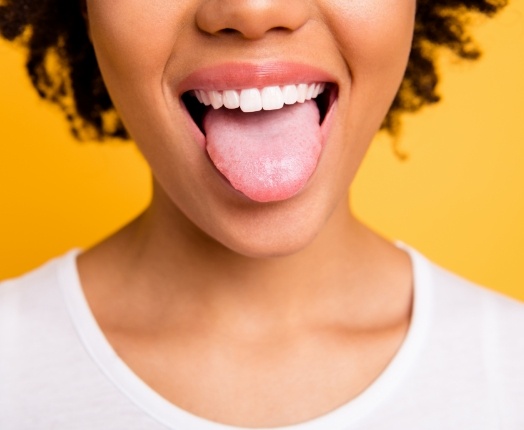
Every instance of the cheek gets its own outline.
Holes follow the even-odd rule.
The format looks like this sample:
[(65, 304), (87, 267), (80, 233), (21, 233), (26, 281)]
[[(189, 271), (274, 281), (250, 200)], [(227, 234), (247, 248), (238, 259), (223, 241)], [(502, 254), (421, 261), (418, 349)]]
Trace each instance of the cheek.
[(88, 12), (91, 36), (101, 64), (108, 72), (113, 70), (123, 72), (122, 76), (127, 77), (140, 76), (144, 69), (153, 69), (155, 62), (159, 62), (166, 50), (166, 42), (160, 39), (158, 35), (163, 34), (166, 40), (165, 33), (159, 31), (159, 17), (155, 13), (156, 9), (147, 6), (146, 2), (141, 2), (134, 0), (88, 0)]
[(351, 77), (349, 86), (342, 86), (339, 99), (341, 119), (338, 123), (333, 141), (340, 142), (341, 149), (334, 145), (334, 151), (339, 151), (345, 155), (338, 158), (340, 164), (331, 166), (332, 171), (338, 171), (340, 176), (346, 179), (344, 183), (350, 184), (373, 138), (380, 126), (394, 98), (403, 77), (410, 51), (414, 24), (415, 8), (415, 0), (329, 0), (321, 4), (327, 7), (322, 11), (326, 25), (338, 48), (339, 55), (343, 58), (347, 72)]
[(352, 80), (349, 93), (344, 94), (341, 103), (347, 103), (344, 112), (344, 139), (347, 144), (344, 150), (347, 154), (346, 159), (352, 163), (351, 169), (353, 173), (357, 170), (373, 138), (380, 126), (394, 98), (404, 74), (410, 50), (414, 25), (415, 7), (415, 0), (335, 0), (330, 3), (329, 24)]
[(166, 98), (163, 92), (164, 70), (175, 49), (175, 45), (180, 42), (181, 26), (175, 23), (189, 22), (187, 2), (181, 1), (149, 0), (87, 0), (91, 38), (96, 52), (98, 63), (111, 98), (129, 132), (151, 164), (165, 159), (166, 154), (158, 152), (174, 150), (181, 151), (180, 147), (173, 147), (169, 145), (154, 145), (149, 143), (170, 142), (183, 139), (166, 106)]
[(413, 32), (415, 9), (415, 0), (363, 0), (345, 1), (341, 0), (333, 2), (330, 15), (333, 31), (352, 69), (366, 67), (368, 72), (379, 71), (384, 68), (398, 67), (402, 69), (409, 52)]
[[(91, 38), (97, 55), (98, 62), (108, 89), (117, 108), (128, 126), (136, 123), (136, 118), (151, 110), (152, 106), (161, 106), (162, 102), (161, 84), (164, 67), (172, 52), (174, 43), (177, 37), (176, 28), (172, 23), (181, 21), (179, 15), (184, 13), (183, 8), (179, 7), (178, 2), (169, 2), (157, 0), (144, 1), (134, 0), (87, 0)], [(145, 105), (147, 109), (137, 108)]]
[(355, 0), (351, 1), (337, 0), (331, 2), (330, 25), (344, 57), (352, 79), (351, 97), (363, 104), (372, 104), (380, 122), (381, 116), (385, 115), (402, 79), (410, 51), (414, 25), (415, 7), (415, 0)]
[(197, 156), (196, 144), (173, 145), (172, 141), (180, 143), (189, 138), (182, 133), (182, 127), (178, 127), (172, 116), (172, 110), (166, 108), (166, 98), (163, 91), (164, 70), (176, 47), (180, 40), (178, 23), (187, 21), (188, 8), (183, 7), (184, 1), (144, 0), (87, 0), (90, 32), (100, 69), (113, 102), (132, 137), (152, 168), (154, 172), (169, 172), (169, 180), (174, 183), (179, 183), (189, 176), (182, 165), (175, 170), (170, 163), (173, 159), (191, 160), (193, 165), (199, 167), (201, 163)]

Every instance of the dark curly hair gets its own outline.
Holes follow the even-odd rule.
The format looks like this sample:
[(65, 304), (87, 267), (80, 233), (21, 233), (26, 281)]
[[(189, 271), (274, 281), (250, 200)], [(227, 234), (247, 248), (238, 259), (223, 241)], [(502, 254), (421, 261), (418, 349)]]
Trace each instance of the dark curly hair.
[[(99, 71), (93, 48), (89, 40), (80, 0), (0, 0), (0, 35), (9, 40), (20, 40), (28, 49), (27, 70), (34, 86), (42, 98), (58, 104), (64, 111), (70, 123), (72, 132), (77, 139), (103, 139), (109, 137), (128, 138), (127, 133), (115, 110)], [(438, 75), (435, 61), (437, 48), (443, 47), (450, 50), (460, 58), (471, 60), (481, 55), (466, 29), (471, 11), (491, 16), (504, 6), (508, 0), (417, 0), (417, 8), (413, 43), (406, 73), (396, 97), (381, 127), (393, 134), (399, 130), (399, 116), (404, 112), (415, 112), (425, 105), (436, 103), (440, 98), (437, 92)]]

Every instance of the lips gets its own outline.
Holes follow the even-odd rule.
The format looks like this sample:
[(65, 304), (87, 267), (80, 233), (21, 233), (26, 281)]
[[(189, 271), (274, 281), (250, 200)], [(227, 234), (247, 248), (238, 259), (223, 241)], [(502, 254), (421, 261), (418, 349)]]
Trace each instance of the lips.
[(228, 181), (231, 186), (252, 200), (260, 202), (269, 202), (289, 199), (302, 190), (315, 170), (328, 134), (324, 122), (327, 113), (335, 102), (338, 88), (333, 79), (324, 71), (306, 66), (295, 64), (270, 63), (262, 65), (244, 64), (227, 64), (197, 71), (181, 82), (178, 90), (184, 105), (197, 127), (191, 127), (198, 135), (195, 140), (202, 142), (212, 164)]
[(273, 85), (279, 85), (322, 82), (336, 82), (335, 78), (324, 70), (314, 67), (296, 63), (274, 62), (262, 63), (264, 64), (242, 63), (226, 63), (216, 66), (199, 69), (183, 79), (176, 89), (178, 95), (194, 89), (211, 90), (262, 88)]

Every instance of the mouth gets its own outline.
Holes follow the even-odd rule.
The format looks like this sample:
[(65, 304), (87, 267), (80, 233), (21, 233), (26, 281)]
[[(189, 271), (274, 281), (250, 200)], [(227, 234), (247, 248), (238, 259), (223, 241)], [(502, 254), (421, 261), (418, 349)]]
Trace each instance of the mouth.
[(211, 109), (216, 110), (220, 109), (239, 110), (244, 113), (279, 110), (300, 103), (304, 103), (308, 100), (313, 100), (319, 112), (319, 125), (322, 125), (328, 111), (335, 100), (338, 92), (335, 84), (326, 82), (291, 84), (277, 86), (268, 86), (261, 88), (234, 89), (220, 90), (210, 90), (192, 89), (182, 94), (182, 102), (196, 125), (205, 137), (206, 133), (203, 124), (204, 118)]
[(214, 169), (230, 186), (252, 201), (263, 203), (282, 201), (292, 198), (305, 188), (316, 169), (329, 133), (333, 108), (338, 97), (338, 86), (332, 78), (324, 72), (305, 66), (290, 64), (267, 64), (262, 66), (250, 65), (226, 65), (197, 71), (180, 84), (179, 91), (181, 104), (194, 124), (190, 128), (195, 135), (196, 144), (201, 145)]

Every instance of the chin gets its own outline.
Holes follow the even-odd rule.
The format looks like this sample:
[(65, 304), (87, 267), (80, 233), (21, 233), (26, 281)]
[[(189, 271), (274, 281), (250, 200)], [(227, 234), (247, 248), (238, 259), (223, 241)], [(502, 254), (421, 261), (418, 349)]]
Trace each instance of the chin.
[(258, 259), (284, 257), (299, 253), (308, 248), (316, 239), (328, 221), (330, 214), (326, 209), (330, 205), (305, 205), (301, 202), (283, 202), (275, 204), (270, 208), (266, 207), (262, 210), (254, 210), (243, 213), (221, 218), (220, 222), (215, 224), (210, 228), (203, 228), (209, 238), (236, 254), (251, 258)]
[(278, 231), (262, 232), (262, 234), (245, 238), (235, 238), (226, 242), (221, 243), (236, 254), (253, 259), (266, 259), (287, 257), (299, 253), (304, 250), (313, 242), (317, 235), (316, 231), (308, 234), (291, 232), (284, 232), (280, 230)]

